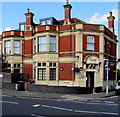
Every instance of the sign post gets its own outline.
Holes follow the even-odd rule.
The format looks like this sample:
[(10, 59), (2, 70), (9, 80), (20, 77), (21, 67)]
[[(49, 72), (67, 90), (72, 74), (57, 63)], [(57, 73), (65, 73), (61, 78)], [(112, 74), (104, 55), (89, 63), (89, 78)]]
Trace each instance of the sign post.
[(109, 77), (108, 79), (109, 75), (109, 60), (107, 59), (104, 60), (105, 64), (106, 76), (106, 95), (108, 95), (109, 85), (108, 87), (108, 83)]

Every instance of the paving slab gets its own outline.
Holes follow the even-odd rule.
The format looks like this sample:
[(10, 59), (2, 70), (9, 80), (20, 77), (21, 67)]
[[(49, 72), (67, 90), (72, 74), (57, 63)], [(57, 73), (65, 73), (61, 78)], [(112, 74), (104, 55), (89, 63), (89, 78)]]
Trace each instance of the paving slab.
[(6, 96), (4, 95), (18, 97), (22, 97), (37, 98), (52, 99), (88, 99), (93, 98), (91, 99), (96, 98), (103, 98), (110, 97), (115, 95), (115, 92), (114, 91), (110, 92), (109, 91), (109, 95), (106, 95), (105, 92), (98, 93), (88, 94), (67, 94), (55, 93), (51, 93), (37, 92), (20, 91), (6, 89), (2, 89), (2, 95)]

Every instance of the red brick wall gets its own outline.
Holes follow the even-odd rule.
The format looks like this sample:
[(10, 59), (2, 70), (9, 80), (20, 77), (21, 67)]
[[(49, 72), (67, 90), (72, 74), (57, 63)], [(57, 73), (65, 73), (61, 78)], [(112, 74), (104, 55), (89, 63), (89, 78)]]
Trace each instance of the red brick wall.
[[(67, 35), (69, 36), (65, 36), (59, 37), (59, 52), (72, 52), (72, 35)], [(69, 56), (70, 55), (71, 57), (71, 54), (67, 54), (69, 55), (65, 54), (61, 56)], [(74, 37), (74, 51), (75, 49), (75, 35)]]
[(99, 36), (95, 36), (95, 44), (94, 48), (95, 52), (99, 52), (99, 44), (100, 46), (99, 41)]
[(31, 36), (32, 35), (32, 31), (24, 31), (24, 36)]
[(108, 79), (112, 80), (115, 80), (116, 76), (115, 78), (115, 69), (116, 71), (115, 66), (111, 65), (110, 66), (109, 76), (110, 78)]
[(50, 30), (52, 31), (56, 31), (56, 26), (50, 26)]
[(38, 29), (38, 31), (45, 31), (46, 30), (46, 26), (39, 26)]
[(29, 78), (33, 78), (32, 77), (33, 73), (32, 75), (33, 71), (32, 68), (32, 64), (24, 64), (24, 73), (28, 73), (29, 74)]
[(25, 40), (24, 43), (24, 54), (32, 54), (33, 53), (32, 46), (32, 40)]
[(59, 29), (60, 31), (71, 30), (73, 26), (75, 30), (75, 26), (77, 25), (62, 25), (64, 26), (60, 26)]
[(33, 18), (31, 17), (26, 17), (26, 25), (32, 25), (33, 23)]
[(83, 35), (83, 51), (87, 51), (87, 35)]
[(6, 31), (8, 32), (4, 32), (4, 36), (10, 36), (11, 35), (11, 31)]
[(83, 29), (94, 30), (99, 30), (99, 25), (94, 25), (88, 24), (84, 24), (83, 27)]
[(14, 35), (16, 36), (20, 36), (20, 31), (14, 31)]
[[(59, 63), (59, 80), (72, 80), (72, 63)], [(63, 71), (60, 70), (60, 68), (63, 68)]]

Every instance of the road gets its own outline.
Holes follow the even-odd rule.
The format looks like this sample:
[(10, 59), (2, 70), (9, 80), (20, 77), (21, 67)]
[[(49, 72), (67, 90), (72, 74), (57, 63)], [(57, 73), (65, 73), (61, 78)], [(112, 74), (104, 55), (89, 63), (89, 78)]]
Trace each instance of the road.
[(2, 101), (0, 101), (2, 104), (2, 115), (29, 115), (35, 117), (39, 117), (41, 114), (42, 116), (51, 115), (87, 115), (87, 116), (88, 117), (88, 115), (102, 115), (103, 117), (105, 116), (118, 117), (119, 107), (118, 102), (119, 98), (116, 96), (117, 97), (99, 99), (62, 99), (43, 99), (27, 98), (23, 98), (13, 97), (3, 96)]

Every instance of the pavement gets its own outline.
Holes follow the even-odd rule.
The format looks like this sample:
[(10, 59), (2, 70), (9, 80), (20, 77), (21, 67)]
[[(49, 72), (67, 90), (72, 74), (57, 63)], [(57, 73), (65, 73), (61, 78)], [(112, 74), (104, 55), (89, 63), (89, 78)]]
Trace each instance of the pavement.
[(86, 94), (67, 94), (55, 93), (51, 93), (37, 92), (20, 91), (13, 90), (7, 89), (2, 89), (2, 95), (5, 96), (21, 97), (33, 98), (37, 98), (52, 99), (94, 99), (103, 98), (115, 96), (115, 91), (112, 91), (108, 93), (108, 94), (107, 96), (105, 92), (98, 93)]

